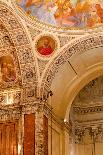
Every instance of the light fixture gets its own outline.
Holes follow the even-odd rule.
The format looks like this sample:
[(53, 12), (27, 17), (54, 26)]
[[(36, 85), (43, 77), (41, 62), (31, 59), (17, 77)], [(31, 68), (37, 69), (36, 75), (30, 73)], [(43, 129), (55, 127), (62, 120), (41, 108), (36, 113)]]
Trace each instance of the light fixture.
[(67, 119), (65, 117), (64, 122), (65, 123), (67, 123)]

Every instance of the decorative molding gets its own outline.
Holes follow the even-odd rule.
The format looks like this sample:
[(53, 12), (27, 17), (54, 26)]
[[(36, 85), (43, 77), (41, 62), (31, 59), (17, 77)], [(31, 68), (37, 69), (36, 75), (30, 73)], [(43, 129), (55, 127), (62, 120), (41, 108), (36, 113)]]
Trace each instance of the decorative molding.
[(79, 107), (73, 107), (73, 111), (74, 113), (84, 115), (84, 114), (95, 113), (103, 112), (103, 106), (97, 106), (93, 107), (89, 107), (85, 108)]
[[(26, 32), (26, 31), (22, 25), (23, 25), (12, 9), (10, 8), (5, 4), (1, 2), (0, 3), (0, 20), (3, 24), (3, 25), (7, 30), (14, 46), (16, 50), (18, 59), (19, 61), (21, 71), (23, 74), (23, 70), (25, 70), (25, 66), (30, 64), (32, 60), (32, 63), (33, 61), (32, 66), (35, 71), (35, 61), (33, 57), (34, 54), (32, 50), (30, 41)], [(28, 63), (27, 59), (28, 59), (31, 58)], [(23, 83), (27, 82), (25, 80), (25, 82), (22, 80)], [(22, 64), (23, 68), (21, 66)], [(26, 69), (28, 72), (27, 68)]]
[(71, 58), (72, 56), (81, 54), (86, 52), (92, 49), (99, 48), (99, 47), (103, 47), (103, 37), (102, 32), (101, 34), (89, 35), (78, 39), (73, 42), (68, 44), (69, 45), (65, 47), (59, 54), (50, 64), (46, 71), (44, 76), (42, 80), (41, 89), (42, 94), (44, 93), (45, 89), (46, 88), (50, 89), (51, 84), (53, 80), (55, 77), (55, 75), (58, 71), (60, 67), (61, 66)]
[(96, 113), (103, 112), (103, 76), (101, 76), (93, 80), (82, 89), (77, 96), (73, 102), (72, 106), (73, 110), (74, 113), (76, 114), (80, 114), (82, 115), (92, 113)]
[(85, 128), (80, 127), (80, 126), (75, 128), (75, 134), (74, 139), (75, 143), (84, 144), (93, 144), (97, 142), (98, 143), (103, 143), (103, 124), (101, 125), (101, 124), (94, 127), (93, 126), (91, 127), (92, 126), (88, 127), (83, 127)]
[(1, 108), (0, 109), (0, 122), (9, 121), (16, 120), (20, 119), (21, 115), (21, 111), (20, 107), (12, 107), (14, 108), (10, 107), (6, 106), (8, 107), (3, 108), (5, 107)]
[(70, 42), (72, 40), (76, 38), (77, 38), (81, 37), (77, 35), (78, 36), (72, 35), (67, 35), (69, 36), (62, 35), (58, 35), (58, 36), (60, 43), (60, 48), (64, 46)]

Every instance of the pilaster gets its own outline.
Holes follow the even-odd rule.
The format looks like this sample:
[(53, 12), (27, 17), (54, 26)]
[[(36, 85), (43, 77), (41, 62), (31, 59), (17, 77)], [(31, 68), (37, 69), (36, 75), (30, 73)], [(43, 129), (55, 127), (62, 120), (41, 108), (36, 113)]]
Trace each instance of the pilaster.
[[(30, 116), (30, 115), (34, 115), (35, 119), (34, 128), (35, 138), (34, 142), (36, 143), (34, 145), (35, 149), (34, 149), (35, 151), (33, 155), (35, 154), (36, 155), (48, 155), (48, 119), (45, 112), (46, 106), (46, 102), (38, 100), (38, 101), (35, 102), (31, 104), (32, 103), (28, 104), (22, 105), (22, 112), (25, 117), (26, 114), (29, 118)], [(26, 134), (25, 132), (28, 132), (29, 129), (27, 129), (27, 131), (24, 130), (24, 135)], [(29, 122), (34, 120), (32, 118), (28, 120), (30, 121)], [(28, 143), (32, 142), (30, 141), (32, 140), (28, 139)], [(24, 127), (26, 122), (27, 121), (24, 121)], [(28, 153), (29, 154), (24, 154), (27, 155), (32, 155)], [(25, 136), (24, 139), (25, 141)]]

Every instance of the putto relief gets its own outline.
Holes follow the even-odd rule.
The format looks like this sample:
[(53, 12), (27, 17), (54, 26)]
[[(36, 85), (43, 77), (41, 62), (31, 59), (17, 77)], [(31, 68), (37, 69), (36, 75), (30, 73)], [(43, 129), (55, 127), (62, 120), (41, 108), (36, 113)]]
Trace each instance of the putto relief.
[(77, 28), (90, 28), (95, 27), (99, 25), (103, 24), (103, 1), (101, 0), (16, 0), (16, 4), (18, 5), (20, 9), (26, 13), (26, 15), (35, 19), (37, 19), (42, 22), (47, 24), (60, 27)]

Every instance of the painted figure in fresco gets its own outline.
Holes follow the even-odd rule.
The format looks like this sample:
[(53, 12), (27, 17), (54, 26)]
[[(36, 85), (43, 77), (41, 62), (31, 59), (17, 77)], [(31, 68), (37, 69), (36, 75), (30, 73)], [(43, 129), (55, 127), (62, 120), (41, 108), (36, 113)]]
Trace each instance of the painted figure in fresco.
[(26, 13), (33, 15), (35, 15), (35, 17), (39, 9), (42, 5), (42, 2), (37, 0), (20, 0), (22, 1), (18, 4), (26, 11)]
[(44, 11), (45, 12), (41, 12), (39, 9), (38, 14), (38, 18), (42, 21), (46, 23), (52, 24), (53, 25), (57, 25), (57, 23), (54, 15), (57, 9), (57, 5), (56, 7), (54, 2), (47, 2), (49, 3), (44, 4), (46, 3), (43, 4), (42, 8)]
[(56, 3), (57, 5), (57, 9), (54, 15), (57, 22), (57, 25), (62, 26), (67, 26), (65, 25), (73, 26), (74, 24), (75, 23), (67, 18), (71, 15), (70, 14), (72, 9), (72, 5), (70, 1), (71, 0), (64, 0), (61, 2), (57, 1)]
[(43, 39), (43, 42), (41, 46), (39, 47), (37, 48), (39, 49), (37, 49), (40, 54), (45, 55), (50, 55), (53, 51), (53, 49), (50, 44), (50, 39), (46, 37), (46, 38)]
[(95, 6), (97, 14), (100, 18), (100, 22), (103, 23), (103, 9), (100, 4), (96, 4)]
[(100, 19), (96, 12), (96, 10), (95, 5), (91, 7), (89, 14), (89, 18), (87, 20), (87, 27), (91, 27), (95, 26), (100, 23)]
[(50, 23), (51, 24), (56, 25), (56, 21), (54, 15), (54, 14), (56, 11), (57, 7), (55, 6), (55, 2), (43, 0), (22, 0), (19, 5), (23, 8), (26, 12), (27, 13), (33, 16), (38, 18), (40, 20), (46, 23)]
[[(72, 21), (70, 22), (74, 24), (71, 26), (78, 27), (85, 27), (87, 22), (87, 18), (89, 17), (89, 12), (90, 6), (88, 2), (78, 0), (75, 4), (75, 6), (71, 5), (70, 9), (71, 9), (70, 13), (68, 14), (66, 18), (67, 20), (68, 21)], [(65, 17), (62, 18), (65, 19)], [(69, 25), (70, 26), (68, 23), (67, 26)]]
[(16, 78), (16, 73), (14, 67), (13, 59), (9, 56), (2, 56), (0, 59), (1, 70), (2, 80), (6, 82), (10, 82), (15, 80)]
[(59, 26), (74, 27), (82, 28), (85, 27), (92, 27), (100, 23), (103, 23), (103, 0), (61, 0), (63, 1), (59, 0), (17, 0), (20, 7), (29, 15), (35, 17), (41, 21), (53, 25)]

